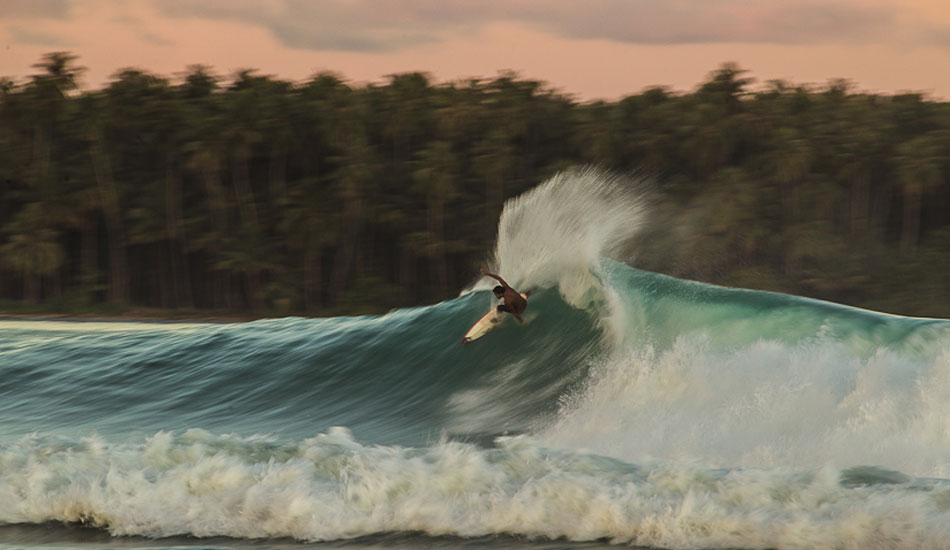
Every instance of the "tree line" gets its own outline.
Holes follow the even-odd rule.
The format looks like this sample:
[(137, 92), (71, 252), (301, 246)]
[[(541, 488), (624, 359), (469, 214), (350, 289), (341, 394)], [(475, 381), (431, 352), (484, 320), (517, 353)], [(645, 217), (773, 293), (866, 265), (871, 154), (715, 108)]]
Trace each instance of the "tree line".
[(206, 66), (194, 66), (172, 79), (137, 69), (121, 70), (101, 89), (80, 89), (81, 68), (70, 52), (46, 54), (28, 80), (0, 79), (0, 308), (80, 312), (103, 307), (315, 315), (375, 312), (448, 298), (472, 281), (490, 253), (503, 203), (570, 165), (589, 164), (624, 173), (636, 173), (656, 183), (649, 228), (635, 245), (637, 266), (678, 276), (743, 287), (783, 291), (899, 313), (950, 317), (950, 106), (918, 93), (886, 95), (859, 92), (845, 80), (811, 87), (778, 81), (757, 85), (737, 65), (724, 64), (691, 93), (656, 86), (614, 101), (581, 102), (541, 82), (506, 72), (492, 78), (437, 84), (425, 73), (394, 74), (381, 83), (356, 86), (329, 72), (295, 83), (245, 69), (223, 79)]

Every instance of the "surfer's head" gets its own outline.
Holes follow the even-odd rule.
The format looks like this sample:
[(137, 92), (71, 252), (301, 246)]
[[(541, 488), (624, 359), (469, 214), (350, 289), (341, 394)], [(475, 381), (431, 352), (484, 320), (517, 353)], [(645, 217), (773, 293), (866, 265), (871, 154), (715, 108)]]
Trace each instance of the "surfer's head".
[(498, 298), (501, 298), (504, 294), (504, 287), (500, 285), (494, 287), (493, 291), (494, 295)]

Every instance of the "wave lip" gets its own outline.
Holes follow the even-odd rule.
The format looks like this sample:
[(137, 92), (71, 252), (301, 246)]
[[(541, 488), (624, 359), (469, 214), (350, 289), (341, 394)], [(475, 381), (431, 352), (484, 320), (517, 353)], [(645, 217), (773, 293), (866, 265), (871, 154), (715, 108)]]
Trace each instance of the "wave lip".
[[(648, 181), (643, 177), (620, 175), (589, 166), (569, 169), (558, 173), (537, 187), (507, 201), (498, 223), (497, 237), (493, 258), (493, 268), (513, 286), (524, 290), (538, 288), (557, 288), (569, 303), (578, 307), (585, 306), (590, 287), (598, 284), (590, 275), (597, 274), (603, 258), (623, 259), (624, 248), (646, 223), (649, 203)], [(480, 290), (491, 288), (495, 283), (483, 277), (473, 287)]]

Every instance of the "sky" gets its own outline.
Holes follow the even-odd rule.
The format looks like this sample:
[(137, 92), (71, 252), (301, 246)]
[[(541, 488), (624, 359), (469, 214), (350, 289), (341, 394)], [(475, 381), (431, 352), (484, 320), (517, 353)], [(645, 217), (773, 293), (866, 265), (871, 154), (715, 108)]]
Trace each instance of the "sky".
[(121, 69), (134, 67), (174, 79), (194, 64), (206, 65), (225, 78), (241, 68), (300, 82), (321, 71), (334, 72), (356, 85), (385, 80), (386, 75), (412, 71), (428, 72), (436, 82), (492, 77), (509, 69), (584, 101), (619, 98), (655, 85), (690, 92), (726, 61), (736, 63), (760, 84), (780, 78), (791, 83), (821, 86), (833, 79), (850, 79), (858, 90), (880, 93), (920, 92), (936, 99), (950, 99), (950, 0), (303, 0), (0, 0), (0, 75), (25, 81), (45, 52), (67, 51), (79, 56), (79, 64), (86, 68), (81, 84), (87, 89), (103, 87)]

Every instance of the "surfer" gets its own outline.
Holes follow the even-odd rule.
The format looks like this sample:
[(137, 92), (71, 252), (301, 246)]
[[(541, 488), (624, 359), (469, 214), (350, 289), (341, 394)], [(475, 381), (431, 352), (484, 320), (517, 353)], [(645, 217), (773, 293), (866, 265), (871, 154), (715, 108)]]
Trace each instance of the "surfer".
[[(506, 312), (511, 313), (523, 326), (524, 322), (520, 314), (526, 309), (527, 301), (518, 291), (514, 289), (503, 279), (499, 275), (488, 272), (485, 268), (481, 268), (481, 274), (491, 277), (502, 283), (498, 286), (494, 287), (493, 292), (496, 298), (504, 301), (496, 307), (499, 312)], [(524, 296), (530, 295), (530, 291), (527, 291)]]

